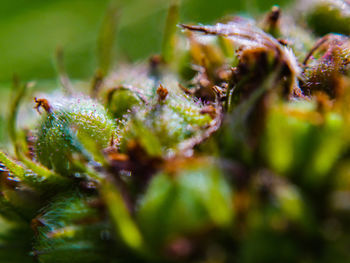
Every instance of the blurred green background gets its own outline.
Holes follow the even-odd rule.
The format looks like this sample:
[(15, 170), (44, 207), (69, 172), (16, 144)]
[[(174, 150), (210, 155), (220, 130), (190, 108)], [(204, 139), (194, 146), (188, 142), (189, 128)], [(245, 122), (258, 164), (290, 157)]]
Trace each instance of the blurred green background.
[[(0, 17), (0, 84), (5, 87), (15, 73), (25, 80), (51, 79), (56, 77), (53, 59), (55, 51), (58, 46), (63, 47), (65, 54), (65, 62), (70, 76), (75, 79), (84, 79), (90, 77), (94, 70), (96, 62), (96, 41), (102, 21), (110, 0), (5, 0), (1, 0)], [(117, 56), (132, 60), (139, 60), (159, 51), (161, 42), (161, 36), (168, 7), (170, 0), (113, 0), (121, 6), (119, 23), (116, 38), (116, 46)], [(268, 9), (274, 4), (285, 4), (288, 0), (267, 0), (263, 1), (253, 0), (247, 1), (235, 0), (183, 0), (181, 10), (181, 22), (194, 22), (209, 23), (225, 15), (243, 11), (256, 12), (260, 10)]]

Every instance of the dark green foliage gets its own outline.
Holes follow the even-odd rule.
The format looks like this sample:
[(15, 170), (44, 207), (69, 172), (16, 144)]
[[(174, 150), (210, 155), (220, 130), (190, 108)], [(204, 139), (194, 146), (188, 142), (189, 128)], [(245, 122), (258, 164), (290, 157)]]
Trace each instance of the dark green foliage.
[(33, 257), (29, 255), (32, 250), (31, 241), (32, 243), (32, 232), (28, 225), (22, 224), (15, 224), (8, 221), (3, 221), (1, 218), (0, 225), (0, 257), (2, 262), (10, 263), (23, 262), (30, 263), (35, 262)]
[(149, 187), (140, 205), (137, 217), (141, 228), (150, 247), (158, 249), (164, 249), (172, 243), (181, 238), (189, 238), (204, 234), (217, 226), (222, 227), (228, 227), (232, 219), (232, 194), (227, 182), (221, 173), (210, 160), (190, 160), (178, 163), (181, 168), (178, 172), (170, 172), (157, 175), (151, 182)]
[[(181, 25), (184, 33), (180, 35), (175, 30), (180, 8), (178, 1), (173, 1), (169, 9), (161, 56), (152, 56), (149, 61), (138, 65), (121, 64), (115, 71), (110, 72), (113, 37), (107, 33), (115, 31), (116, 8), (112, 8), (106, 19), (99, 44), (100, 63), (88, 92), (93, 99), (77, 93), (64, 70), (61, 53), (59, 63), (61, 81), (67, 94), (35, 98), (36, 109), (41, 115), (24, 131), (16, 129), (19, 106), (29, 85), (15, 81), (13, 98), (7, 123), (15, 157), (0, 152), (0, 262), (38, 262), (43, 263), (94, 262), (186, 262), (190, 263), (229, 262), (249, 263), (260, 262), (349, 262), (350, 176), (350, 113), (349, 38), (345, 35), (328, 34), (316, 41), (303, 21), (294, 21), (291, 15), (275, 7), (258, 22), (240, 17), (233, 17), (212, 26)], [(320, 11), (314, 5), (306, 14), (317, 25), (322, 24), (313, 18)], [(333, 20), (332, 27), (340, 26), (333, 32), (343, 32), (343, 21)], [(334, 19), (333, 9), (325, 9), (328, 19)], [(345, 13), (348, 2), (336, 1), (344, 4)]]
[(272, 109), (266, 121), (266, 134), (262, 141), (263, 149), (262, 153), (265, 153), (265, 157), (270, 165), (276, 172), (287, 175), (299, 174), (299, 180), (305, 182), (311, 187), (317, 187), (318, 184), (322, 184), (323, 180), (339, 157), (343, 149), (344, 135), (344, 125), (342, 117), (338, 114), (334, 113), (328, 113), (323, 116), (315, 111), (315, 105), (308, 102), (295, 102), (293, 103), (285, 104)]
[(40, 262), (107, 262), (112, 254), (114, 245), (112, 237), (111, 229), (106, 218), (99, 214), (98, 208), (93, 207), (96, 198), (83, 195), (78, 191), (69, 192), (61, 195), (57, 200), (53, 200), (50, 205), (42, 210), (39, 216), (33, 220), (38, 225), (34, 227), (37, 234), (35, 238), (34, 249), (33, 253), (38, 257)]

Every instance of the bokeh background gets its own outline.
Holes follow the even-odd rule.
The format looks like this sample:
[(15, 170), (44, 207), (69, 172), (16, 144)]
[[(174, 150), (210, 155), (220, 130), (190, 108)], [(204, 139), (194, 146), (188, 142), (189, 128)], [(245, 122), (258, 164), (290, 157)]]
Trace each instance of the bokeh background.
[[(38, 88), (48, 89), (59, 85), (54, 62), (55, 52), (59, 46), (64, 52), (66, 69), (71, 79), (87, 80), (92, 77), (97, 65), (97, 41), (102, 23), (109, 6), (115, 3), (119, 8), (118, 30), (115, 34), (114, 59), (114, 64), (118, 64), (118, 60), (137, 61), (145, 58), (160, 51), (163, 28), (170, 0), (15, 0), (0, 0), (0, 94), (1, 98), (0, 102), (0, 143), (6, 138), (4, 124), (7, 108), (6, 102), (14, 73), (26, 81), (36, 81)], [(275, 4), (282, 6), (288, 4), (291, 0), (201, 0), (182, 0), (180, 14), (180, 22), (210, 23), (226, 15), (237, 13), (258, 14), (270, 8)]]

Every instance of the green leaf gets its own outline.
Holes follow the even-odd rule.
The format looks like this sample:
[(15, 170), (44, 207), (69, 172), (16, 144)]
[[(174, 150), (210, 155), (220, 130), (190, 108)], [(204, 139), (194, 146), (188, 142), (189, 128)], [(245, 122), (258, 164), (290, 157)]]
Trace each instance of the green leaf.
[(100, 190), (103, 199), (107, 206), (112, 222), (112, 223), (120, 238), (128, 247), (132, 249), (140, 252), (144, 250), (143, 238), (136, 224), (131, 217), (127, 208), (125, 204), (122, 196), (116, 187), (110, 182), (106, 180), (107, 181), (102, 182)]

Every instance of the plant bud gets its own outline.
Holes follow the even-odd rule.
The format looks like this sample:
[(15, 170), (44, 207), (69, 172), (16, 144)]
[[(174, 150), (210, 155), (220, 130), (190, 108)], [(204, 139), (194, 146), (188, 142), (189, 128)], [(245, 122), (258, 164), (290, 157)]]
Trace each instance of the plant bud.
[(110, 118), (102, 105), (90, 99), (63, 99), (61, 102), (52, 104), (50, 111), (46, 113), (42, 120), (40, 125), (37, 130), (37, 137), (35, 149), (36, 156), (39, 162), (51, 169), (64, 175), (71, 175), (77, 171), (72, 164), (73, 154), (84, 154), (86, 158), (90, 158), (82, 145), (82, 141), (85, 136), (89, 136), (98, 146), (101, 150), (109, 145), (112, 137), (117, 137), (116, 134), (117, 131), (115, 122)]

